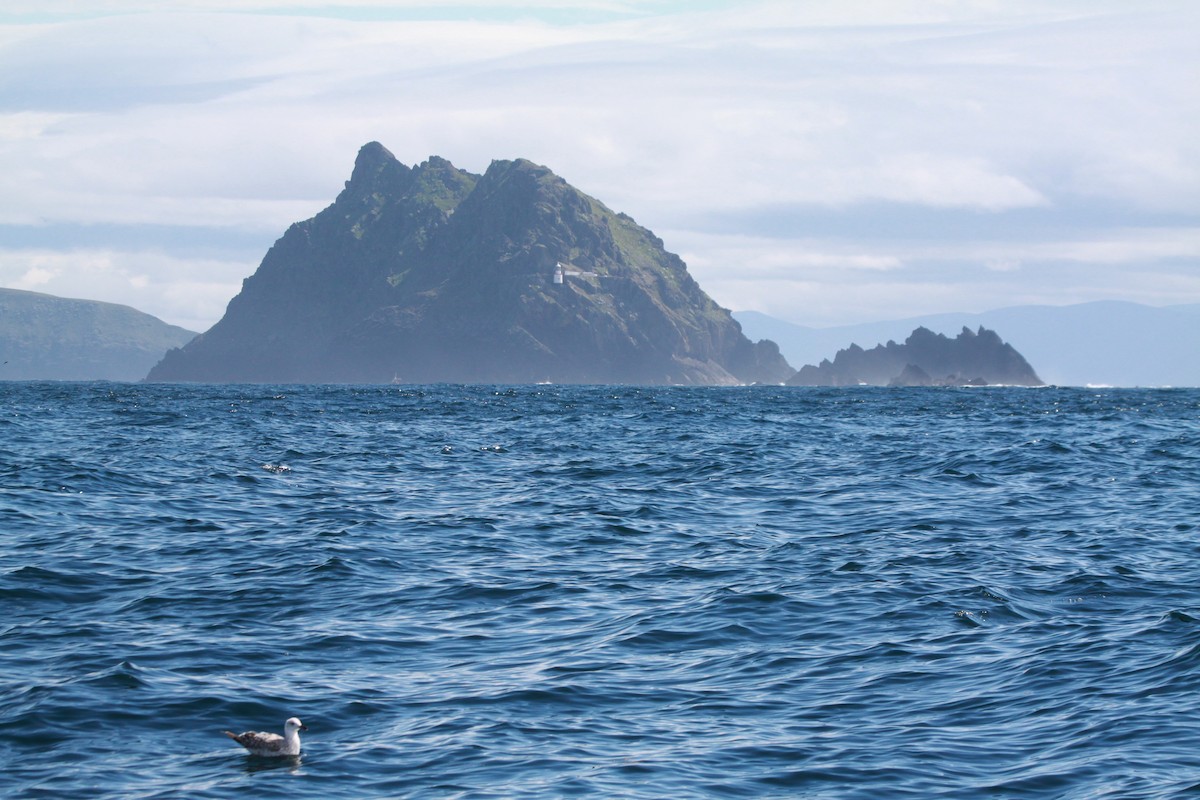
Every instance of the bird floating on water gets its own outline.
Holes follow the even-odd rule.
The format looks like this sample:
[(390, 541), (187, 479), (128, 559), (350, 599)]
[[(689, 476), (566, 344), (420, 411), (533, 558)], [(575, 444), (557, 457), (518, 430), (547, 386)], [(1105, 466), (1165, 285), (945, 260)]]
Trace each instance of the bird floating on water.
[(276, 733), (249, 731), (237, 735), (228, 730), (223, 733), (243, 746), (253, 755), (270, 757), (299, 755), (301, 747), (299, 731), (308, 731), (298, 718), (292, 717), (285, 721), (283, 737)]

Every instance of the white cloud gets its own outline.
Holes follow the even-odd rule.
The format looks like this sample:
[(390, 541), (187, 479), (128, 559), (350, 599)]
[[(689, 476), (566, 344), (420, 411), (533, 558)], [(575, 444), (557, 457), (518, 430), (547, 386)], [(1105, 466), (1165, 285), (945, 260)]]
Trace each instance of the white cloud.
[(675, 241), (685, 246), (679, 252), (693, 274), (714, 279), (723, 274), (735, 274), (739, 278), (767, 279), (836, 272), (888, 271), (902, 268), (903, 260), (896, 255), (879, 251), (868, 252), (849, 243), (807, 239), (786, 239), (732, 235), (719, 235), (679, 231), (668, 231), (663, 234), (670, 241)]
[(993, 258), (984, 260), (985, 267), (994, 272), (1014, 272), (1019, 271), (1022, 267), (1022, 262), (1016, 259), (1010, 258)]
[(221, 316), (227, 303), (239, 290), (242, 277), (253, 271), (254, 265), (206, 258), (180, 258), (153, 251), (98, 249), (53, 250), (31, 248), (27, 249), (0, 249), (0, 286), (39, 291), (64, 297), (81, 298), (129, 305), (171, 323), (196, 331), (206, 330)]
[(1171, 228), (1107, 230), (1089, 238), (1038, 242), (975, 241), (950, 245), (938, 243), (905, 248), (910, 257), (941, 261), (982, 263), (997, 271), (1008, 271), (992, 265), (1018, 265), (1024, 262), (1066, 262), (1134, 268), (1139, 265), (1170, 260), (1192, 260), (1194, 269), (1200, 276), (1200, 227), (1194, 228)]
[(874, 190), (864, 190), (863, 194), (885, 200), (907, 202), (930, 206), (979, 208), (992, 211), (1047, 204), (1046, 198), (1014, 176), (996, 173), (982, 158), (966, 158), (925, 153), (900, 153), (878, 166), (873, 175)]
[(15, 281), (12, 288), (31, 290), (49, 283), (58, 275), (58, 271), (54, 271), (38, 266), (31, 266), (28, 270)]
[[(436, 0), (172, 0), (169, 11), (189, 13), (202, 12), (291, 12), (297, 14), (318, 14), (324, 16), (354, 16), (360, 12), (373, 10), (395, 13), (407, 10), (424, 12), (437, 7)], [(165, 10), (162, 3), (155, 0), (89, 0), (85, 5), (76, 0), (7, 0), (5, 13), (16, 16), (39, 16), (92, 17), (105, 15), (160, 12)], [(640, 7), (663, 5), (657, 2), (606, 0), (506, 0), (502, 6), (519, 14), (533, 10), (554, 11), (563, 10), (600, 12), (622, 15), (635, 14)], [(460, 0), (452, 6), (458, 12), (470, 16), (472, 12), (495, 10), (497, 5), (486, 0)]]
[(19, 112), (11, 114), (0, 115), (0, 142), (11, 142), (23, 140), (37, 140), (46, 134), (51, 128), (71, 115), (58, 113)]
[(888, 240), (867, 242), (828, 238), (774, 238), (675, 231), (666, 232), (667, 242), (676, 241), (694, 276), (719, 304), (735, 310), (756, 310), (806, 325), (821, 326), (940, 313), (949, 310), (979, 312), (1010, 305), (1031, 304), (1062, 305), (1116, 297), (1152, 305), (1166, 305), (1200, 299), (1200, 228), (1132, 229), (1106, 231), (1102, 238), (1035, 242), (1017, 241), (960, 241)]
[[(1048, 231), (1024, 248), (986, 235), (912, 246), (828, 237), (799, 242), (720, 239), (689, 227), (695, 219), (740, 218), (771, 206), (808, 205), (843, 215), (847, 229), (871, 230), (871, 203), (1002, 217), (1008, 211), (1052, 212), (1063, 203), (1102, 205), (1135, 219), (1150, 212), (1193, 219), (1200, 210), (1200, 143), (1193, 110), (1200, 106), (1195, 4), (1166, 0), (1129, 7), (1126, 2), (917, 0), (732, 4), (708, 14), (661, 2), (595, 2), (586, 7), (610, 22), (555, 26), (543, 12), (580, 7), (566, 2), (509, 3), (506, 22), (469, 21), (469, 3), (437, 21), (353, 21), (350, 4), (324, 3), (323, 17), (288, 15), (289, 1), (199, 0), (175, 7), (211, 13), (153, 13), (76, 20), (78, 5), (61, 0), (16, 0), (4, 14), (65, 14), (62, 24), (0, 27), (0, 224), (158, 225), (282, 233), (290, 222), (312, 216), (338, 193), (361, 143), (378, 139), (408, 164), (436, 153), (477, 172), (495, 158), (529, 157), (665, 236), (668, 248), (685, 254), (703, 286), (727, 305), (754, 307), (756, 287), (776, 305), (835, 307), (841, 300), (830, 275), (857, 286), (866, 274), (888, 273), (878, 286), (901, 293), (914, 264), (938, 265), (947, 284), (959, 279), (964, 262), (993, 276), (980, 302), (1007, 303), (1038, 262), (1085, 259), (1129, 267), (1124, 292), (1141, 292), (1139, 268), (1200, 255), (1195, 239), (1159, 231), (1095, 235)], [(146, 262), (144, 286), (128, 285), (125, 303), (147, 297), (180, 314), (155, 287), (187, 281)], [(89, 3), (89, 14), (158, 10), (146, 0)], [(360, 9), (432, 9), (429, 3), (356, 2)], [(919, 296), (961, 303), (959, 294), (934, 294), (922, 283)], [(192, 319), (206, 318), (214, 303), (198, 300)], [(247, 9), (275, 10), (275, 15), (224, 14)], [(83, 268), (61, 262), (64, 276)]]

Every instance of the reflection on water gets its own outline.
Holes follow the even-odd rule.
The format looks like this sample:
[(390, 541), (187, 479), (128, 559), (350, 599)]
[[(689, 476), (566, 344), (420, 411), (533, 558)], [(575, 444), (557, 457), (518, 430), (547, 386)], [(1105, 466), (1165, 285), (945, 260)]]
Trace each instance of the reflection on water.
[(243, 765), (244, 771), (249, 774), (267, 771), (285, 769), (295, 775), (301, 774), (302, 755), (288, 756), (267, 757), (247, 754)]

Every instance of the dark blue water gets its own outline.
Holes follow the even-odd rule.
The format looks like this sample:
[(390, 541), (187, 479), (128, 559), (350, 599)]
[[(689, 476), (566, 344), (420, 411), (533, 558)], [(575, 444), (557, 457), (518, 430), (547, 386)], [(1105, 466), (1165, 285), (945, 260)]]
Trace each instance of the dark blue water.
[[(0, 383), (0, 797), (557, 798), (561, 797), (1156, 798), (1200, 794), (1200, 390), (862, 390), (516, 387), (229, 387)], [(221, 730), (277, 729), (294, 714), (309, 726), (300, 760), (249, 758)]]

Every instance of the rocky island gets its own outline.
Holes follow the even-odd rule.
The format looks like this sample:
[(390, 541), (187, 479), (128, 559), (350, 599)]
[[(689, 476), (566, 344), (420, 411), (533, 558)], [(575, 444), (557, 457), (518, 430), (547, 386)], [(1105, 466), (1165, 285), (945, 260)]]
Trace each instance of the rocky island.
[(410, 168), (375, 141), (362, 147), (345, 188), (331, 205), (312, 218), (292, 225), (270, 250), (216, 325), (182, 348), (170, 351), (147, 375), (150, 381), (347, 383), (530, 382), (685, 384), (781, 383), (794, 373), (772, 341), (749, 341), (729, 311), (718, 306), (689, 275), (685, 263), (648, 230), (574, 188), (545, 167), (524, 160), (494, 161), (482, 176), (466, 172), (437, 156)]
[(981, 327), (976, 332), (964, 327), (954, 340), (920, 326), (901, 344), (891, 341), (867, 351), (855, 344), (838, 352), (832, 362), (827, 359), (816, 365), (805, 365), (786, 383), (799, 386), (843, 386), (866, 385), (899, 386), (961, 386), (1006, 385), (1037, 386), (1043, 383), (1025, 358), (995, 332)]

